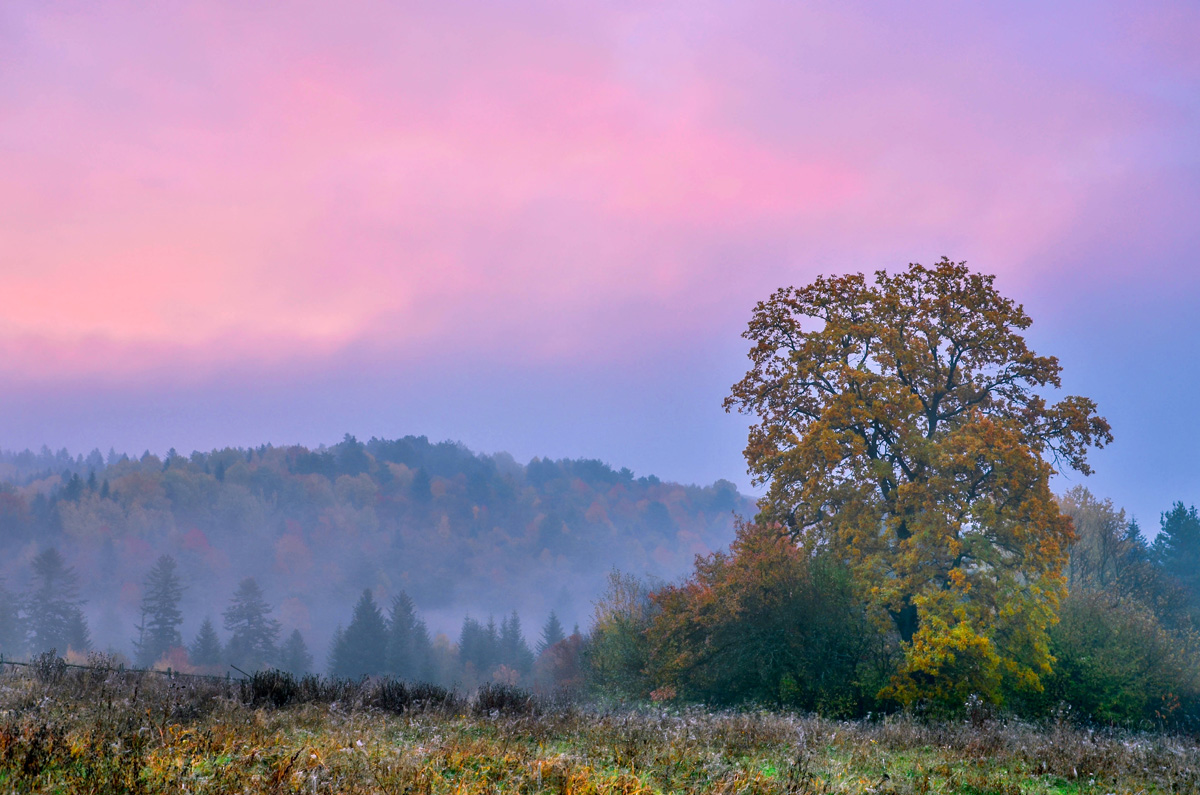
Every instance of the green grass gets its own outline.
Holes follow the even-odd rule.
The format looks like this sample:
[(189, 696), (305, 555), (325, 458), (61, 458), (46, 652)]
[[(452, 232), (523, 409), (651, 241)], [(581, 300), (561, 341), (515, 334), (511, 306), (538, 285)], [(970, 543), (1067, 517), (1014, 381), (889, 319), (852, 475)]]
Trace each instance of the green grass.
[(501, 704), (505, 709), (482, 710), (463, 698), (427, 708), (415, 704), (390, 713), (372, 705), (371, 684), (337, 690), (338, 701), (317, 700), (274, 708), (248, 706), (253, 694), (236, 683), (181, 681), (111, 672), (70, 672), (45, 681), (23, 673), (0, 674), (0, 792), (384, 793), (972, 793), (1200, 793), (1200, 743), (1194, 738), (1148, 733), (1091, 732), (1061, 722), (1042, 726), (999, 720), (979, 724), (922, 722), (897, 716), (881, 722), (839, 722), (795, 714), (719, 712), (682, 708), (604, 709), (575, 705)]

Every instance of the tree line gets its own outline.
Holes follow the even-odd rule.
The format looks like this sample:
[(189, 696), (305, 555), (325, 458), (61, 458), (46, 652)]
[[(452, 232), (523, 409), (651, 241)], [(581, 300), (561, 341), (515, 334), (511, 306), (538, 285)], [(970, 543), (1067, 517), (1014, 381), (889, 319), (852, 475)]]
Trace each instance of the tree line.
[[(484, 622), (465, 616), (456, 644), (443, 637), (433, 638), (410, 597), (402, 591), (381, 609), (370, 590), (364, 590), (344, 627), (339, 625), (324, 661), (316, 660), (299, 628), (285, 636), (270, 604), (254, 577), (242, 579), (219, 618), (227, 640), (223, 640), (212, 617), (206, 617), (189, 643), (182, 635), (184, 585), (176, 559), (163, 554), (144, 577), (139, 621), (133, 628), (129, 660), (134, 666), (219, 675), (231, 670), (248, 673), (273, 668), (298, 676), (314, 673), (352, 679), (368, 676), (389, 676), (402, 680), (471, 688), (488, 681), (548, 690), (582, 687), (581, 654), (583, 640), (577, 627), (569, 637), (552, 610), (533, 649), (526, 640), (519, 615), (515, 611), (497, 623), (491, 616)], [(93, 646), (72, 570), (54, 547), (33, 558), (31, 590), (18, 596), (0, 588), (0, 654), (11, 660), (53, 651), (78, 661)]]
[(324, 640), (338, 619), (335, 608), (369, 587), (385, 606), (402, 590), (427, 610), (442, 614), (494, 603), (543, 617), (552, 609), (573, 622), (585, 617), (607, 571), (614, 566), (673, 578), (687, 569), (694, 555), (722, 547), (732, 538), (734, 514), (753, 506), (726, 480), (707, 486), (680, 485), (587, 459), (513, 461), (507, 454), (480, 455), (457, 444), (418, 437), (359, 440), (350, 436), (329, 447), (262, 446), (132, 457), (122, 454), (0, 453), (0, 579), (24, 587), (32, 554), (56, 546), (75, 571), (79, 596), (89, 601), (95, 639), (102, 645), (125, 643), (123, 628), (134, 615), (147, 566), (163, 553), (177, 560), (188, 587), (182, 604), (190, 616), (224, 600), (249, 575), (273, 596), (286, 626), (314, 627)]

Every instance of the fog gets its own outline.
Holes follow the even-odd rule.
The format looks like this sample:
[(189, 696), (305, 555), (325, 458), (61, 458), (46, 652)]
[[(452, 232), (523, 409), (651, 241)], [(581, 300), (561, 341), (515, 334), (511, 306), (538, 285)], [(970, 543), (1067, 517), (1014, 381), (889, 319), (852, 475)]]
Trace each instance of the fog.
[(233, 448), (184, 455), (172, 450), (163, 455), (40, 450), (0, 453), (0, 578), (17, 604), (36, 586), (31, 563), (47, 549), (57, 549), (72, 571), (94, 649), (132, 657), (149, 571), (162, 554), (173, 558), (184, 590), (180, 604), (184, 645), (192, 643), (203, 620), (211, 618), (224, 642), (223, 615), (240, 581), (255, 578), (281, 627), (280, 640), (298, 629), (322, 672), (336, 628), (348, 625), (354, 604), (367, 588), (383, 609), (402, 591), (410, 596), (431, 634), (456, 643), (465, 617), (499, 622), (516, 611), (531, 647), (552, 610), (569, 632), (575, 624), (586, 632), (595, 599), (614, 569), (647, 578), (672, 579), (690, 570), (694, 557), (726, 546), (733, 536), (736, 515), (750, 516), (753, 504), (726, 480), (704, 487), (664, 482), (593, 460), (517, 461), (507, 454), (478, 455), (452, 442), (431, 443), (423, 437), (361, 442), (349, 436), (333, 446)]

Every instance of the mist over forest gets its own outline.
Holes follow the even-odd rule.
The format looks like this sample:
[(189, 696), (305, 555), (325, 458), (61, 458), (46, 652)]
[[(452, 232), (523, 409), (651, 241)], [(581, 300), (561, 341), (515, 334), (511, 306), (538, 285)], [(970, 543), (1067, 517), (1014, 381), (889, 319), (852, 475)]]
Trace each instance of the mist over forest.
[(350, 623), (353, 607), (367, 588), (381, 609), (406, 593), (433, 638), (442, 633), (457, 644), (465, 616), (486, 627), (492, 617), (504, 627), (515, 612), (523, 622), (525, 640), (532, 646), (552, 611), (569, 634), (573, 625), (589, 626), (593, 602), (614, 568), (650, 579), (674, 579), (689, 570), (695, 557), (723, 548), (734, 536), (735, 515), (751, 516), (754, 504), (726, 480), (702, 487), (661, 481), (595, 460), (533, 460), (524, 465), (505, 453), (481, 455), (453, 442), (432, 443), (423, 436), (361, 442), (348, 435), (338, 444), (316, 448), (264, 446), (167, 455), (53, 451), (0, 452), (0, 583), (12, 601), (35, 588), (35, 562), (56, 549), (72, 575), (92, 647), (133, 657), (148, 574), (163, 554), (177, 563), (183, 641), (190, 646), (207, 618), (222, 637), (222, 615), (245, 577), (254, 579), (279, 626), (279, 642), (300, 630), (317, 670), (324, 670), (334, 631)]

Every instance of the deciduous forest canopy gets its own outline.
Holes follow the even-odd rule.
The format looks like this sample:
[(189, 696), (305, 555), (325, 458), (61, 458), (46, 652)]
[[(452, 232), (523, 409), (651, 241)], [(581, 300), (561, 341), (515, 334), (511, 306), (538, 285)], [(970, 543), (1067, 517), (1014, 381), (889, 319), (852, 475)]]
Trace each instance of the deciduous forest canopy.
[[(477, 455), (455, 443), (432, 443), (423, 437), (361, 442), (349, 436), (329, 448), (263, 447), (132, 458), (114, 453), (77, 456), (50, 450), (0, 453), (0, 576), (9, 594), (43, 590), (59, 594), (64, 628), (75, 610), (87, 617), (92, 647), (134, 654), (136, 641), (174, 630), (143, 621), (142, 602), (153, 589), (171, 589), (155, 560), (170, 555), (181, 592), (182, 637), (190, 645), (207, 617), (226, 642), (221, 615), (244, 580), (253, 576), (280, 627), (279, 643), (300, 629), (323, 671), (327, 646), (338, 623), (345, 624), (365, 588), (385, 610), (403, 591), (432, 629), (456, 637), (465, 613), (483, 622), (519, 611), (535, 631), (553, 610), (566, 627), (585, 622), (612, 566), (669, 579), (685, 571), (695, 555), (714, 551), (732, 538), (734, 513), (750, 513), (753, 505), (726, 481), (702, 488), (665, 482), (591, 460), (535, 460), (521, 465), (505, 454)], [(62, 570), (67, 569), (72, 591), (64, 590)], [(47, 550), (60, 557), (47, 569)]]

